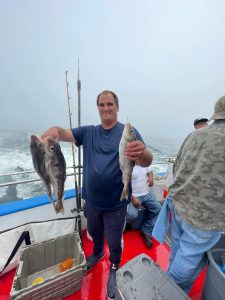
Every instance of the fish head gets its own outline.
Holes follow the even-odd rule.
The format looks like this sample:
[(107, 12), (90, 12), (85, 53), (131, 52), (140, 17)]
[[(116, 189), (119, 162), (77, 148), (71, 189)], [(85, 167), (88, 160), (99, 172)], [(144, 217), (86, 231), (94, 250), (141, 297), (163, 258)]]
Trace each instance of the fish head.
[(63, 153), (62, 153), (60, 145), (57, 141), (50, 137), (48, 137), (44, 139), (44, 141), (46, 150), (45, 159), (46, 168), (49, 170), (53, 170), (54, 169), (53, 173), (56, 172), (56, 168), (57, 169), (57, 174), (60, 174), (58, 173), (59, 171), (61, 175), (60, 175), (61, 179), (65, 181), (66, 177), (66, 162)]
[(61, 148), (58, 142), (53, 139), (54, 138), (48, 137), (44, 139), (45, 149), (46, 147), (46, 152), (47, 156), (52, 157), (59, 153), (60, 151), (61, 153)]
[(136, 139), (136, 135), (135, 132), (133, 128), (129, 122), (126, 122), (124, 130), (125, 132), (126, 140), (130, 142), (133, 141), (137, 140)]
[(33, 158), (42, 157), (44, 156), (45, 152), (45, 146), (43, 140), (39, 137), (35, 135), (31, 135), (30, 148), (30, 150), (32, 154)]

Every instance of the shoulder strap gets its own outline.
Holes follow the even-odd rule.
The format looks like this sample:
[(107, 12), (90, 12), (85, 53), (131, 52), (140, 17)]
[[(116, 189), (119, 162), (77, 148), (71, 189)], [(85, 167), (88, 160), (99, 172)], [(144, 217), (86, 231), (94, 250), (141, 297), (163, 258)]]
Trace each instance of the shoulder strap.
[(4, 267), (4, 268), (1, 270), (0, 275), (3, 271), (8, 265), (13, 258), (16, 253), (24, 240), (26, 245), (30, 245), (31, 243), (30, 238), (29, 231), (23, 231), (15, 246), (10, 255)]

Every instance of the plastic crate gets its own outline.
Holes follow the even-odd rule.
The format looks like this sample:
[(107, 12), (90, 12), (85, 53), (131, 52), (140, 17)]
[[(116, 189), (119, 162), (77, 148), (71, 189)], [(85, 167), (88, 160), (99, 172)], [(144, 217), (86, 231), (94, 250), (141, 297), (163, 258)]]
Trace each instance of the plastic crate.
[[(60, 237), (43, 242), (31, 245), (23, 249), (20, 256), (10, 295), (10, 299), (23, 300), (63, 299), (65, 297), (75, 292), (80, 289), (82, 279), (86, 272), (86, 261), (83, 250), (82, 250), (80, 238), (78, 232), (73, 232), (75, 233), (65, 235)], [(73, 262), (72, 268), (66, 271), (61, 273), (59, 269), (59, 264), (68, 258), (72, 258)], [(45, 280), (38, 284), (32, 286), (32, 280), (37, 277), (41, 277)]]
[(151, 258), (144, 254), (141, 254), (136, 257), (130, 261), (116, 272), (117, 286), (117, 292), (116, 299), (121, 300), (152, 300), (165, 300), (163, 299), (172, 300), (177, 300), (190, 299), (188, 295), (165, 273), (159, 267)]

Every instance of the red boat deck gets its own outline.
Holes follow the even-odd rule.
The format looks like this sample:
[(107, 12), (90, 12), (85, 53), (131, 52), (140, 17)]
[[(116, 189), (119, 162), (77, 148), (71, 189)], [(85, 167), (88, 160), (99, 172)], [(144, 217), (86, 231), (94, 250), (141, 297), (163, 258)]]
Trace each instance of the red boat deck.
[[(65, 300), (107, 300), (106, 292), (109, 268), (109, 260), (108, 262), (109, 252), (107, 246), (105, 246), (105, 252), (106, 254), (103, 260), (98, 263), (95, 267), (86, 274), (82, 281), (81, 289), (72, 295), (65, 298)], [(144, 253), (148, 255), (165, 271), (167, 267), (169, 256), (169, 247), (165, 244), (161, 245), (156, 241), (154, 241), (154, 246), (150, 249), (146, 247), (141, 236), (138, 231), (126, 231), (124, 234), (124, 248), (121, 265), (125, 264), (130, 260), (139, 254)], [(0, 300), (8, 300), (13, 279), (16, 270), (15, 269), (0, 277)], [(192, 300), (201, 300), (201, 292), (205, 275), (205, 271), (203, 271), (197, 279), (189, 295)], [(91, 255), (93, 242), (86, 238), (86, 232), (83, 232), (83, 246), (86, 257), (87, 256)]]

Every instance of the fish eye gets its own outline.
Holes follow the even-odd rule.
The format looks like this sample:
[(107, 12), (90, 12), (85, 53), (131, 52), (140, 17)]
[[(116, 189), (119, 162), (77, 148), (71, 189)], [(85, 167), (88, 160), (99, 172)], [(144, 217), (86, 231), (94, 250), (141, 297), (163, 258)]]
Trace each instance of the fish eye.
[(51, 152), (54, 151), (54, 147), (52, 146), (49, 148)]
[(42, 146), (41, 142), (40, 144), (39, 142), (38, 147), (41, 148)]

